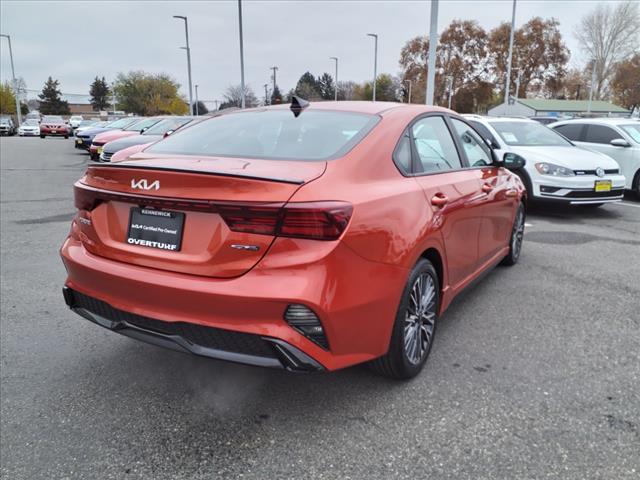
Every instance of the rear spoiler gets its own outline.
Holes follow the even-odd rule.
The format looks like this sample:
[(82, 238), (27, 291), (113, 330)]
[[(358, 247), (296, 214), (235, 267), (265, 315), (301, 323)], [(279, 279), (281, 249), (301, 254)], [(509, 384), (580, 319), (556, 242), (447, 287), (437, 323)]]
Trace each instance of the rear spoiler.
[(214, 172), (191, 169), (185, 169), (157, 166), (144, 166), (132, 164), (128, 164), (124, 162), (119, 162), (117, 163), (104, 163), (89, 165), (88, 168), (121, 168), (156, 171), (160, 170), (163, 171), (208, 175), (222, 177), (231, 177), (274, 182), (301, 185), (305, 183), (305, 180), (290, 179), (286, 179), (274, 177), (250, 175), (245, 175), (241, 173)]

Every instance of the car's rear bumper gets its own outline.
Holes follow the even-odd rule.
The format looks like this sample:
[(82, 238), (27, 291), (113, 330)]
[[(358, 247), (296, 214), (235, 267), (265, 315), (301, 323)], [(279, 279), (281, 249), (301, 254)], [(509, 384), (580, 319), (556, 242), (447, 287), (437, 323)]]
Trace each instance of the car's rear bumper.
[[(543, 176), (541, 175), (532, 179), (535, 199), (560, 201), (572, 204), (582, 204), (605, 203), (620, 201), (624, 197), (625, 179), (624, 175), (607, 175), (603, 177), (588, 176), (564, 177)], [(607, 181), (611, 182), (611, 191), (595, 191), (595, 181)]]
[[(121, 263), (93, 255), (86, 250), (79, 241), (70, 237), (63, 245), (61, 254), (68, 273), (66, 287), (92, 300), (89, 304), (70, 304), (74, 309), (96, 323), (124, 334), (165, 346), (171, 341), (180, 349), (201, 355), (255, 365), (276, 366), (297, 370), (283, 359), (289, 351), (295, 362), (314, 366), (301, 368), (334, 370), (371, 360), (386, 352), (402, 289), (408, 276), (407, 269), (365, 260), (340, 242), (318, 242), (277, 238), (268, 255), (253, 269), (240, 277), (225, 279), (181, 274)], [(206, 350), (212, 345), (203, 345), (172, 334), (167, 337), (167, 328), (143, 328), (140, 322), (126, 320), (132, 315), (148, 320), (162, 326), (182, 324), (189, 328), (209, 328), (229, 334), (248, 334), (267, 344), (274, 356), (267, 361), (251, 359), (251, 352), (235, 351), (223, 348), (223, 353)], [(313, 310), (321, 321), (329, 346), (326, 350), (287, 324), (283, 317), (288, 304), (303, 304)], [(309, 250), (315, 248), (319, 254), (310, 254)], [(108, 305), (108, 310), (96, 305)]]

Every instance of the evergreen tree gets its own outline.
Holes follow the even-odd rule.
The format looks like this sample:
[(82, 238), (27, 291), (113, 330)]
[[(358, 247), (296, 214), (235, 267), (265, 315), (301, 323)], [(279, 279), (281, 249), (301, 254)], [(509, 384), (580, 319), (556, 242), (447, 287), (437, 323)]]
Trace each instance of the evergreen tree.
[(193, 110), (194, 114), (198, 113), (198, 115), (204, 115), (208, 113), (209, 113), (209, 111), (205, 104), (202, 101), (198, 100), (198, 103), (194, 102), (193, 105)]
[(335, 96), (335, 87), (334, 83), (333, 78), (330, 74), (325, 73), (321, 76), (317, 78), (316, 84), (317, 83), (321, 98), (325, 100), (334, 100)]
[(295, 90), (296, 95), (308, 100), (317, 100), (321, 98), (322, 99), (318, 82), (311, 72), (306, 71), (300, 78), (297, 83)]
[(49, 114), (66, 115), (70, 114), (68, 102), (61, 99), (61, 93), (59, 89), (59, 81), (53, 80), (51, 76), (49, 76), (43, 87), (42, 92), (38, 96), (40, 104), (40, 112), (45, 115)]
[(90, 87), (90, 94), (91, 98), (90, 103), (92, 104), (94, 111), (101, 111), (106, 110), (109, 105), (109, 100), (110, 90), (106, 81), (104, 77), (100, 78), (96, 76), (93, 82)]
[(281, 104), (283, 101), (282, 95), (276, 83), (271, 96), (271, 103), (272, 105), (277, 104)]

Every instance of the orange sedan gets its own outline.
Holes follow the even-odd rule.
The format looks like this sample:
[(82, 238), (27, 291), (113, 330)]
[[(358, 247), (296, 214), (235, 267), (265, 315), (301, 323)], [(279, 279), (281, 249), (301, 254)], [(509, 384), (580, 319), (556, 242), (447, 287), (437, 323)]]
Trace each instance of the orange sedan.
[(481, 274), (499, 263), (516, 264), (523, 241), (525, 190), (518, 177), (507, 169), (522, 168), (524, 160), (510, 153), (499, 160), (466, 120), (448, 109), (381, 102), (327, 102), (310, 104), (294, 97), (292, 105), (236, 111), (206, 120), (114, 163), (91, 165), (74, 187), (77, 212), (61, 252), (68, 274), (64, 290), (65, 301), (74, 311), (101, 326), (142, 341), (216, 359), (298, 371), (334, 370), (368, 361), (379, 373), (398, 378), (412, 378), (422, 369), (432, 345), (437, 321), (455, 296)]

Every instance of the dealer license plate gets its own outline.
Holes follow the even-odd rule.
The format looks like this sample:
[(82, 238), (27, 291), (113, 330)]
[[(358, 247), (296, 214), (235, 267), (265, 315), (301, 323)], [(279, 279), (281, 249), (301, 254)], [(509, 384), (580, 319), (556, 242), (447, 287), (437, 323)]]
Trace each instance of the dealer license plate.
[(181, 212), (176, 212), (146, 208), (132, 207), (130, 213), (130, 218), (128, 231), (126, 240), (128, 244), (160, 249), (171, 251), (179, 251), (181, 248), (181, 244), (185, 214)]

